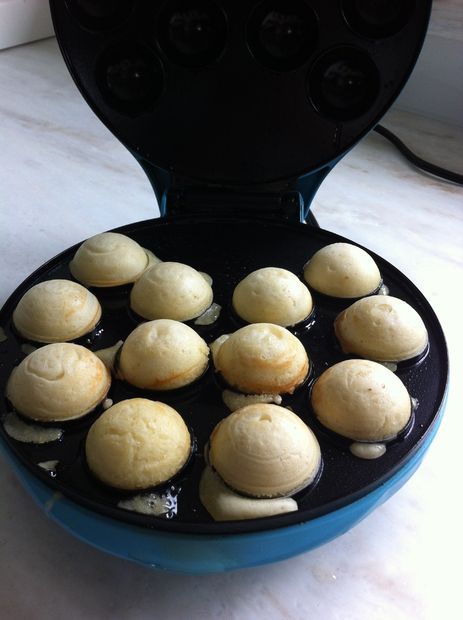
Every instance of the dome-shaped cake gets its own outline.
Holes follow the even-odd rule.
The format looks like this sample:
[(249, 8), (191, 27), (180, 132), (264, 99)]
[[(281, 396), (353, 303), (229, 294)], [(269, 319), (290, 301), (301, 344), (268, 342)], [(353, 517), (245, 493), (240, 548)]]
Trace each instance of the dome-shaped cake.
[(132, 239), (120, 233), (106, 232), (91, 237), (81, 244), (69, 265), (72, 275), (79, 281), (88, 286), (97, 287), (114, 287), (135, 282), (149, 266), (159, 261), (152, 253), (148, 252)]
[(16, 410), (26, 417), (43, 422), (72, 420), (83, 416), (91, 411), (105, 399), (111, 384), (111, 378), (109, 372), (101, 360), (93, 353), (84, 347), (70, 343), (53, 343), (40, 348), (31, 353), (14, 369), (7, 383), (6, 395)]
[(358, 355), (372, 360), (397, 362), (413, 358), (424, 352), (428, 343), (428, 334), (423, 321), (415, 309), (403, 300), (390, 296), (377, 295), (364, 298), (351, 305), (336, 318), (335, 325), (335, 332), (344, 352)]
[(100, 320), (102, 311), (98, 299), (84, 287), (77, 283), (63, 279), (55, 279), (40, 283), (30, 288), (20, 300), (13, 313), (13, 322), (16, 329), (24, 338), (42, 343), (64, 342), (76, 339), (92, 331)]
[(130, 333), (122, 347), (119, 360), (119, 372), (126, 381), (139, 388), (154, 390), (170, 390), (188, 385), (200, 377), (206, 369), (208, 364), (209, 348), (203, 339), (192, 329), (183, 323), (167, 319), (161, 319), (144, 323)]
[(257, 404), (247, 406), (232, 413), (215, 427), (210, 439), (209, 450), (209, 462), (225, 483), (235, 490), (249, 496), (270, 498), (291, 495), (310, 484), (316, 478), (321, 462), (320, 447), (314, 434), (304, 422), (294, 413), (282, 407), (271, 404)]
[(356, 298), (371, 294), (380, 286), (382, 279), (378, 268), (372, 257), (364, 250), (352, 244), (340, 242), (328, 245), (316, 252), (304, 267), (304, 279), (314, 290), (329, 296), (343, 298)]
[(200, 316), (211, 304), (213, 300), (212, 288), (203, 275), (190, 266), (175, 262), (161, 262), (147, 269), (134, 286), (131, 292), (130, 299), (131, 308), (139, 315), (146, 319), (152, 320), (159, 319), (171, 319), (179, 321), (186, 321)]
[(219, 339), (212, 346), (214, 353), (214, 365), (229, 385), (243, 392), (256, 394), (265, 393), (273, 394), (286, 393), (291, 393), (306, 379), (309, 369), (309, 360), (304, 347), (300, 341), (286, 329), (278, 325), (265, 323), (257, 323), (243, 327), (232, 334), (227, 338), (222, 338), (218, 347)]
[(311, 294), (306, 286), (292, 273), (284, 268), (268, 267), (254, 271), (239, 282), (234, 291), (232, 301), (234, 309), (239, 316), (249, 323), (274, 323), (285, 327), (294, 325), (306, 319), (311, 312), (313, 307)]
[(187, 427), (180, 414), (173, 408), (163, 403), (141, 398), (123, 400), (108, 409), (93, 423), (88, 433), (85, 446), (87, 464), (94, 475), (107, 485), (126, 490), (140, 490), (159, 485), (169, 480), (179, 472), (188, 460), (191, 450), (191, 438)]
[(392, 372), (381, 364), (367, 360), (353, 359), (338, 363), (326, 370), (314, 384), (311, 397), (311, 404), (318, 419), (324, 426), (341, 435), (357, 441), (382, 441), (394, 438), (402, 431), (409, 421), (412, 411), (410, 395), (401, 380)]

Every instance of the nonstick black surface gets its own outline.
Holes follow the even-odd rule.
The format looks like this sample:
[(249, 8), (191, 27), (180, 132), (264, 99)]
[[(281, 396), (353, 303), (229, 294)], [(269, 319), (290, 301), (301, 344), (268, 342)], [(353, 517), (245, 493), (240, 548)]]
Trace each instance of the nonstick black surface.
[(376, 124), (397, 97), (413, 67), (422, 44), (432, 4), (431, 0), (402, 0), (398, 2), (346, 0), (213, 0), (119, 0), (115, 2), (88, 0), (50, 0), (50, 5), (56, 34), (67, 66), (81, 93), (101, 120), (149, 171), (146, 162), (181, 177), (226, 185), (252, 185), (296, 178), (330, 163)]
[[(316, 422), (310, 408), (310, 388), (314, 381), (328, 366), (350, 357), (342, 353), (334, 337), (333, 320), (340, 311), (352, 303), (314, 295), (315, 312), (310, 321), (290, 329), (303, 341), (313, 365), (309, 380), (293, 394), (283, 397), (283, 405), (291, 407), (314, 431), (321, 445), (323, 468), (320, 478), (312, 488), (297, 494), (299, 511), (281, 516), (240, 522), (214, 523), (199, 501), (198, 484), (204, 465), (204, 447), (214, 426), (229, 413), (221, 398), (223, 387), (212, 368), (194, 385), (171, 393), (144, 392), (115, 379), (108, 396), (115, 402), (139, 395), (168, 403), (179, 411), (194, 435), (195, 449), (189, 464), (178, 477), (155, 491), (160, 492), (174, 486), (178, 490), (178, 514), (170, 519), (142, 515), (118, 508), (117, 503), (129, 495), (108, 488), (97, 482), (87, 470), (84, 457), (84, 440), (89, 427), (101, 412), (101, 408), (79, 421), (55, 425), (66, 430), (61, 441), (42, 445), (25, 444), (11, 439), (0, 424), (0, 435), (19, 460), (42, 482), (82, 505), (118, 520), (164, 530), (193, 533), (224, 533), (256, 531), (304, 522), (346, 505), (377, 488), (395, 473), (413, 456), (438, 418), (446, 387), (448, 368), (445, 340), (437, 318), (426, 300), (414, 285), (392, 265), (370, 252), (377, 262), (390, 293), (406, 301), (418, 311), (427, 326), (430, 342), (429, 350), (422, 359), (399, 365), (397, 372), (412, 396), (420, 401), (412, 425), (403, 436), (389, 444), (385, 455), (373, 461), (356, 458), (349, 451), (350, 442), (325, 431)], [(231, 298), (234, 286), (251, 271), (266, 266), (281, 266), (301, 276), (303, 266), (316, 250), (330, 243), (346, 240), (332, 233), (306, 225), (257, 220), (199, 219), (178, 218), (145, 221), (118, 229), (152, 251), (162, 259), (184, 262), (213, 276), (214, 300), (222, 306), (220, 318), (212, 326), (193, 326), (209, 344), (222, 333), (229, 333), (244, 325), (231, 313)], [(44, 265), (17, 288), (0, 313), (0, 325), (8, 338), (0, 344), (0, 387), (3, 395), (10, 372), (26, 355), (21, 348), (25, 341), (15, 334), (11, 322), (12, 312), (22, 295), (35, 283), (54, 278), (72, 278), (67, 266), (78, 246), (74, 246)], [(92, 289), (103, 303), (102, 322), (91, 336), (76, 341), (93, 350), (111, 346), (128, 335), (137, 326), (137, 319), (128, 311), (128, 287), (111, 291)], [(56, 477), (52, 477), (36, 463), (55, 459), (59, 461)], [(0, 416), (5, 416), (12, 408), (4, 397), (0, 401)]]

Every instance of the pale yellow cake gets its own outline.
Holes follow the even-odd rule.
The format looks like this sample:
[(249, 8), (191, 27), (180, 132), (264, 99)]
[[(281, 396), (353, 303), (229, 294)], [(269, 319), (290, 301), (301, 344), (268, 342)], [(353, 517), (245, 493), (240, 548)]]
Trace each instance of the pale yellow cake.
[(232, 334), (218, 345), (219, 339), (212, 346), (215, 366), (229, 385), (242, 392), (255, 394), (266, 393), (270, 394), (291, 393), (305, 380), (309, 370), (309, 359), (302, 343), (285, 328), (274, 324), (264, 323), (257, 323), (243, 327)]
[(352, 244), (346, 243), (335, 243), (326, 246), (315, 253), (304, 267), (304, 280), (315, 290), (326, 295), (341, 298), (357, 298), (370, 294), (381, 285), (381, 274), (373, 258), (364, 250)]
[(351, 305), (336, 318), (335, 325), (335, 332), (344, 352), (358, 355), (372, 360), (397, 362), (412, 358), (420, 354), (426, 349), (428, 342), (428, 334), (423, 321), (415, 309), (403, 300), (390, 296), (377, 295), (364, 298)]
[(203, 275), (190, 266), (176, 262), (161, 262), (147, 269), (134, 286), (131, 292), (130, 299), (131, 308), (142, 317), (149, 320), (160, 319), (171, 319), (181, 321), (186, 321), (198, 317), (212, 304), (213, 298), (212, 288)]
[(304, 422), (294, 413), (282, 407), (271, 404), (256, 404), (247, 406), (232, 413), (218, 424), (211, 435), (208, 456), (210, 464), (226, 484), (236, 491), (254, 497), (264, 497), (271, 498), (291, 495), (308, 485), (316, 478), (321, 462), (320, 447), (314, 434)]
[(93, 423), (88, 433), (85, 446), (86, 457), (89, 468), (98, 479), (110, 486), (127, 490), (138, 490), (156, 486), (169, 480), (179, 472), (189, 458), (191, 447), (191, 438), (187, 427), (180, 414), (173, 408), (163, 403), (141, 398), (123, 400), (108, 409)]
[(38, 342), (49, 343), (70, 341), (78, 338), (93, 330), (101, 318), (102, 311), (98, 299), (84, 287), (77, 283), (63, 279), (54, 279), (37, 284), (28, 290), (20, 300), (13, 313), (13, 322), (16, 329), (24, 338)]
[(192, 329), (183, 323), (167, 319), (161, 319), (141, 324), (128, 336), (122, 347), (119, 360), (119, 373), (126, 381), (139, 388), (154, 390), (170, 390), (184, 386), (194, 381), (204, 373), (208, 364), (209, 348), (203, 339)]
[(26, 417), (43, 422), (72, 420), (87, 414), (105, 399), (111, 384), (110, 374), (103, 362), (94, 354), (84, 347), (70, 343), (53, 343), (40, 348), (28, 355), (13, 371), (7, 383), (6, 395), (16, 410)]
[(294, 325), (306, 319), (311, 312), (313, 306), (311, 294), (306, 286), (291, 272), (282, 268), (268, 267), (254, 271), (239, 282), (234, 291), (232, 301), (234, 309), (239, 316), (249, 323), (274, 323), (285, 327)]
[(80, 245), (69, 266), (72, 275), (79, 281), (88, 286), (97, 287), (114, 287), (135, 282), (150, 265), (159, 262), (158, 258), (143, 248), (134, 240), (120, 233), (106, 232), (91, 237)]
[(351, 439), (359, 441), (372, 441), (376, 442), (394, 438), (408, 424), (412, 411), (410, 395), (401, 380), (391, 371), (378, 363), (367, 360), (354, 359), (338, 363), (326, 370), (315, 383), (312, 391), (311, 402), (314, 412), (321, 423), (332, 431)]

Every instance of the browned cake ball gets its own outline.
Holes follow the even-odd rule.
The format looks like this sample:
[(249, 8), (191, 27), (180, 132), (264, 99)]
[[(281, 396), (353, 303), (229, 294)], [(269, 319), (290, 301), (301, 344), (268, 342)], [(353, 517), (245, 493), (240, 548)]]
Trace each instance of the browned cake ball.
[(190, 384), (204, 373), (208, 364), (209, 348), (203, 339), (192, 329), (183, 323), (166, 319), (160, 319), (142, 324), (129, 334), (121, 349), (119, 364), (119, 372), (126, 381), (139, 388), (154, 390), (170, 390)]
[(166, 404), (141, 398), (135, 398), (122, 401), (107, 409), (92, 425), (87, 436), (85, 449), (88, 466), (95, 476), (109, 486), (127, 490), (139, 490), (159, 485), (171, 479), (185, 464), (189, 458), (191, 447), (191, 438), (187, 426), (178, 412)]
[(95, 296), (80, 284), (65, 279), (54, 279), (37, 284), (28, 290), (20, 300), (13, 313), (13, 323), (18, 332), (25, 338), (38, 342), (52, 343), (74, 340), (92, 331), (100, 320), (102, 311), (100, 304)]
[(212, 345), (214, 353), (214, 363), (216, 368), (222, 375), (229, 385), (243, 392), (256, 394), (263, 393), (275, 394), (284, 393), (292, 393), (306, 378), (309, 368), (309, 359), (302, 343), (286, 329), (277, 325), (265, 323), (256, 323), (242, 328), (226, 338), (222, 337), (216, 345)]
[(104, 400), (109, 389), (111, 381), (109, 372), (97, 356), (84, 347), (69, 343), (55, 343), (40, 348), (28, 355), (13, 371), (8, 381), (6, 395), (17, 411), (26, 417), (44, 422), (53, 421), (63, 421), (78, 418), (91, 411)]

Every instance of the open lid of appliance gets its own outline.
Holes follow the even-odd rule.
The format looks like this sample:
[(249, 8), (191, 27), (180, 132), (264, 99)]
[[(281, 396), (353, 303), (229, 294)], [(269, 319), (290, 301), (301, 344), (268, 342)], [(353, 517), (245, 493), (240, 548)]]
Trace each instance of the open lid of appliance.
[(152, 182), (163, 211), (168, 190), (171, 202), (181, 202), (178, 192), (189, 188), (231, 190), (240, 194), (251, 191), (277, 195), (293, 190), (301, 195), (305, 209), (326, 173), (351, 147), (375, 125), (396, 98), (412, 70), (424, 39), (432, 1), (428, 0), (269, 0), (255, 2), (231, 0), (50, 0), (57, 37), (69, 69), (82, 94), (101, 120), (141, 163)]

